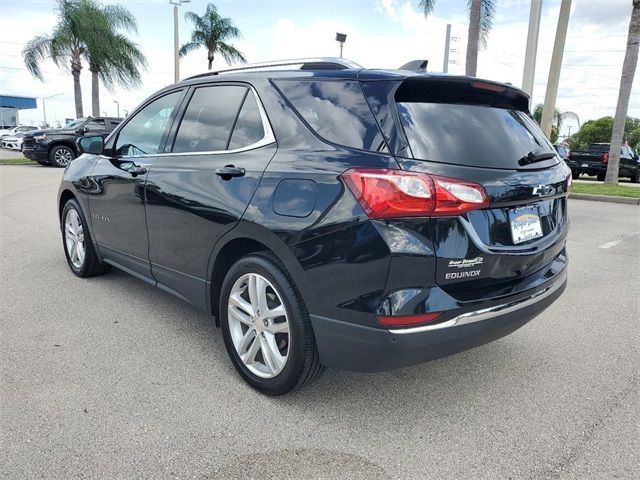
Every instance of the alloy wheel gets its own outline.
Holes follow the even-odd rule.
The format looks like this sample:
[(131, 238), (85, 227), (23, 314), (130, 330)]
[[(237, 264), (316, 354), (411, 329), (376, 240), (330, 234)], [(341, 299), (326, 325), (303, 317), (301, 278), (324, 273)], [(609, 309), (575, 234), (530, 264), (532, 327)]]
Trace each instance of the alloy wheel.
[(86, 251), (85, 247), (83, 226), (77, 211), (73, 208), (68, 210), (65, 219), (65, 225), (64, 229), (65, 235), (65, 240), (67, 251), (70, 261), (77, 270), (83, 267)]
[(55, 161), (60, 165), (65, 166), (71, 162), (73, 158), (72, 153), (69, 149), (65, 148), (60, 148), (54, 152), (54, 157)]
[(242, 362), (250, 372), (262, 378), (268, 379), (277, 376), (285, 367), (289, 353), (289, 340), (290, 332), (288, 315), (280, 294), (270, 281), (261, 275), (254, 273), (247, 273), (238, 278), (231, 289), (227, 306), (229, 328), (232, 341), (236, 351)]

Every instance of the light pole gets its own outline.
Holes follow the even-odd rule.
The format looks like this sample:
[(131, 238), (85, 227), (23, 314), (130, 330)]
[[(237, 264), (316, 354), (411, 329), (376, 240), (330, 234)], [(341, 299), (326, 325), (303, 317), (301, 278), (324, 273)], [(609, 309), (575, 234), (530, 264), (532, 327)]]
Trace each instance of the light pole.
[(343, 56), (343, 46), (346, 41), (347, 35), (347, 34), (340, 33), (336, 33), (336, 35), (335, 40), (340, 43), (340, 58), (344, 57)]
[(118, 101), (114, 101), (114, 102), (117, 106), (117, 116), (119, 119), (120, 115), (119, 103)]
[(179, 66), (179, 44), (178, 21), (178, 7), (190, 2), (192, 0), (169, 0), (169, 3), (174, 6), (174, 71), (174, 77), (175, 83), (179, 82), (180, 77)]
[(445, 45), (443, 65), (443, 73), (448, 73), (449, 57), (450, 50), (451, 28), (451, 24), (447, 24), (446, 26)]
[(43, 111), (44, 122), (44, 126), (47, 127), (46, 112), (46, 100), (54, 97), (63, 95), (62, 93), (58, 93), (58, 94), (51, 95), (46, 97), (42, 97)]

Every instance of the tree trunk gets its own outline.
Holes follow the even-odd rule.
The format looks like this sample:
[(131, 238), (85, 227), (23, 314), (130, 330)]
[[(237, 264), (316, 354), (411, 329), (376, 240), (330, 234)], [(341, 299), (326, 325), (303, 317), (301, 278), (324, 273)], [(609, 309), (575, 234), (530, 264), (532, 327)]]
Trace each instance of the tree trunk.
[(208, 52), (208, 70), (210, 70), (212, 69), (212, 65), (214, 58), (214, 56), (212, 52)]
[(74, 97), (76, 114), (76, 118), (83, 118), (83, 105), (81, 88), (80, 79), (80, 75), (82, 67), (81, 63), (79, 59), (74, 59), (71, 63), (71, 68), (73, 77), (74, 87)]
[(465, 74), (468, 76), (476, 76), (477, 72), (477, 62), (479, 43), (481, 10), (480, 12), (481, 0), (471, 0), (469, 18), (468, 39), (466, 55), (466, 67)]
[(92, 77), (92, 117), (100, 117), (100, 110), (99, 87), (99, 75), (96, 70), (90, 69)]
[(607, 171), (605, 180), (605, 184), (618, 184), (618, 179), (621, 148), (623, 140), (625, 124), (634, 76), (638, 60), (639, 45), (640, 39), (640, 0), (633, 0), (632, 14), (629, 26), (627, 45), (622, 71), (619, 94), (614, 121)]

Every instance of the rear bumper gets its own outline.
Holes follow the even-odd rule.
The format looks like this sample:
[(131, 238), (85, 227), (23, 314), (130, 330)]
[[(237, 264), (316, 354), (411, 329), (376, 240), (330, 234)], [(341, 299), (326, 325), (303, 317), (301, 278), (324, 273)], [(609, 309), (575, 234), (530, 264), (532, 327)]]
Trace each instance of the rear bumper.
[(466, 312), (441, 323), (414, 328), (390, 330), (359, 325), (312, 315), (311, 319), (322, 363), (328, 367), (363, 372), (377, 372), (414, 365), (453, 354), (482, 345), (507, 335), (529, 322), (557, 299), (566, 288), (567, 276), (566, 269), (536, 290), (482, 309)]

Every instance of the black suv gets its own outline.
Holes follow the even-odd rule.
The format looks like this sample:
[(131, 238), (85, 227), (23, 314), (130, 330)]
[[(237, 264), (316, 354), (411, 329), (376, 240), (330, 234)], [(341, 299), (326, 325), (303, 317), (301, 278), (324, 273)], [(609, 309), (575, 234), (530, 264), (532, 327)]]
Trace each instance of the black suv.
[(107, 136), (122, 120), (121, 118), (107, 117), (88, 117), (74, 120), (62, 128), (39, 130), (31, 132), (25, 135), (22, 147), (23, 154), (28, 158), (38, 162), (42, 165), (51, 165), (57, 167), (64, 167), (70, 162), (77, 157), (79, 153), (76, 146), (76, 141), (86, 135), (96, 135)]
[(511, 86), (477, 79), (397, 70), (369, 70), (327, 59), (290, 65), (290, 70), (267, 69), (209, 73), (182, 81), (151, 96), (106, 139), (87, 137), (79, 142), (86, 153), (67, 167), (59, 192), (59, 211), (64, 249), (71, 270), (82, 278), (102, 273), (114, 266), (214, 314), (234, 366), (249, 384), (268, 395), (282, 394), (316, 379), (326, 366), (370, 373), (411, 365), (481, 345), (510, 333), (527, 323), (559, 297), (566, 285), (567, 198), (571, 183), (570, 172), (529, 114), (527, 94)]

